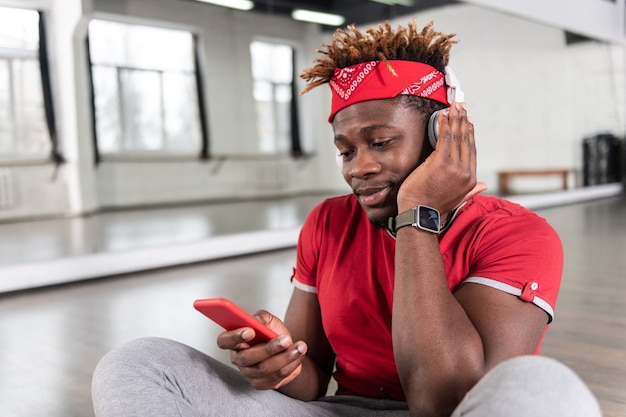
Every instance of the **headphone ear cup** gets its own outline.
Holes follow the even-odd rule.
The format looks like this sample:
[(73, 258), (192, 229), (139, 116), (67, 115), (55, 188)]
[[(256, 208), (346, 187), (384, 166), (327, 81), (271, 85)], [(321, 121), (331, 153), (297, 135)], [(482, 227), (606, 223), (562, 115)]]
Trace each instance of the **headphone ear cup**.
[(433, 113), (430, 117), (428, 122), (427, 131), (427, 135), (431, 145), (435, 150), (438, 137), (438, 122), (437, 117), (440, 111), (438, 110)]

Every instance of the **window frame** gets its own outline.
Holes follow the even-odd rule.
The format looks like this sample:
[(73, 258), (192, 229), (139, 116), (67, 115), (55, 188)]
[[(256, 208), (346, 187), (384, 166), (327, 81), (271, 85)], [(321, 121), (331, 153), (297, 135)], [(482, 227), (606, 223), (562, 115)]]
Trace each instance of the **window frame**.
[[(0, 48), (0, 59), (6, 60), (11, 68), (13, 60), (20, 59), (29, 59), (37, 62), (39, 73), (41, 104), (43, 112), (43, 126), (46, 131), (47, 138), (50, 142), (50, 147), (46, 151), (29, 153), (25, 152), (0, 153), (0, 166), (17, 166), (46, 164), (52, 162), (58, 165), (64, 163), (65, 159), (59, 148), (50, 76), (50, 72), (47, 48), (48, 44), (47, 38), (46, 15), (44, 11), (35, 8), (6, 6), (1, 7), (37, 13), (38, 17), (37, 27), (38, 39), (38, 48), (34, 50), (26, 49)], [(14, 91), (10, 94), (12, 102), (10, 106), (13, 122), (15, 122), (17, 113)], [(9, 89), (13, 90), (15, 85), (11, 76)], [(8, 72), (13, 72), (12, 67)]]
[[(169, 162), (186, 161), (210, 158), (210, 144), (205, 100), (203, 90), (203, 79), (199, 56), (201, 52), (197, 34), (192, 29), (162, 22), (157, 22), (98, 13), (90, 20), (100, 20), (125, 25), (186, 32), (191, 36), (191, 60), (192, 69), (189, 73), (195, 84), (195, 97), (197, 109), (197, 124), (199, 131), (199, 144), (193, 151), (175, 151), (167, 147), (156, 150), (138, 149), (122, 149), (116, 152), (102, 151), (98, 139), (96, 99), (93, 70), (94, 66), (109, 67), (119, 70), (159, 73), (161, 78), (164, 74), (176, 74), (181, 72), (144, 68), (126, 65), (93, 64), (90, 48), (90, 34), (88, 29), (85, 38), (85, 45), (89, 86), (94, 154), (94, 161), (96, 165), (104, 161), (128, 162), (155, 161)], [(160, 93), (161, 130), (165, 130), (165, 119), (163, 115), (163, 106), (165, 94), (162, 89)], [(118, 78), (117, 91), (119, 98), (123, 93), (124, 85), (119, 83)], [(123, 120), (123, 101), (120, 97), (118, 108)], [(162, 137), (167, 142), (167, 134)], [(122, 125), (122, 136), (125, 129)]]
[[(300, 157), (304, 156), (301, 143), (298, 102), (298, 92), (297, 83), (298, 75), (296, 69), (298, 46), (286, 39), (257, 36), (252, 38), (248, 46), (250, 57), (250, 70), (252, 87), (253, 91), (258, 80), (268, 83), (272, 86), (272, 91), (275, 91), (276, 86), (288, 86), (291, 92), (289, 123), (289, 137), (287, 153), (293, 157)], [(253, 58), (251, 48), (254, 42), (284, 46), (290, 47), (291, 53), (291, 83), (278, 83), (263, 78), (259, 79), (255, 78), (253, 66)], [(276, 122), (278, 117), (277, 112), (273, 111), (274, 134), (275, 133), (274, 141), (277, 142), (278, 123)], [(284, 151), (276, 150), (272, 152), (264, 152), (259, 148), (260, 153), (266, 155), (277, 155), (284, 154)], [(253, 100), (255, 107), (255, 113), (257, 116), (257, 132), (259, 132), (259, 127), (258, 114), (256, 108), (256, 100), (253, 96)], [(275, 110), (277, 106), (276, 100), (272, 100), (272, 108)], [(261, 138), (259, 133), (258, 141), (260, 147)]]

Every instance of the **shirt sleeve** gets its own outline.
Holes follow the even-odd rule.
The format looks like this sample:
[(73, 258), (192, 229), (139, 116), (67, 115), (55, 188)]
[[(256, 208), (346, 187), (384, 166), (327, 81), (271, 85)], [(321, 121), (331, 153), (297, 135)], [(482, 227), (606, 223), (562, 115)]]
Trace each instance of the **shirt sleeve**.
[(563, 251), (560, 238), (554, 229), (542, 218), (533, 214), (496, 218), (485, 225), (476, 242), (474, 256), (475, 262), (466, 281), (490, 286), (514, 295), (527, 302), (531, 302), (547, 312), (552, 322), (563, 269)]
[(304, 291), (317, 293), (316, 280), (320, 248), (322, 237), (322, 228), (319, 226), (322, 221), (322, 217), (324, 203), (321, 203), (312, 210), (307, 217), (302, 228), (298, 239), (296, 264), (292, 278), (292, 282), (295, 287)]

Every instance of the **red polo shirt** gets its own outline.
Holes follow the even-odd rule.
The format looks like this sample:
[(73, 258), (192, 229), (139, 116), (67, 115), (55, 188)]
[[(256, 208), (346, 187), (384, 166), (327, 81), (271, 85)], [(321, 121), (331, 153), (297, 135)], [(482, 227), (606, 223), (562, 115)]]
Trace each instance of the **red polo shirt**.
[[(391, 327), (395, 241), (387, 232), (371, 225), (353, 194), (326, 200), (313, 209), (306, 221), (300, 234), (294, 283), (297, 288), (317, 293), (320, 305), (324, 330), (336, 355), (336, 370), (334, 377), (338, 383), (338, 394), (405, 400), (393, 357)], [(545, 220), (521, 206), (505, 200), (478, 195), (459, 209), (451, 225), (439, 238), (449, 288), (453, 292), (462, 282), (472, 282), (490, 286), (514, 295), (545, 310), (552, 319), (562, 273), (563, 257), (561, 242), (557, 234)], [(414, 312), (419, 315), (419, 305)]]

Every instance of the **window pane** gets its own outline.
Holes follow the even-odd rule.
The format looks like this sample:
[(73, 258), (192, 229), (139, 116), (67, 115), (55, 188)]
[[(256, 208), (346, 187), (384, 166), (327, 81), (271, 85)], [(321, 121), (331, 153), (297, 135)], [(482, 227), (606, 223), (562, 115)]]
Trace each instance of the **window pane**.
[(96, 132), (99, 148), (103, 152), (119, 152), (122, 148), (122, 123), (119, 105), (119, 89), (116, 69), (105, 67), (93, 67), (92, 74), (95, 94)]
[(253, 78), (257, 80), (266, 80), (278, 83), (291, 83), (293, 78), (292, 61), (292, 48), (287, 45), (275, 44), (256, 41), (251, 43), (250, 49), (251, 53)]
[(113, 66), (124, 66), (127, 62), (126, 56), (128, 55), (126, 46), (125, 37), (126, 33), (125, 26), (118, 23), (98, 20), (92, 20), (89, 24), (89, 51), (92, 64), (107, 64)]
[(261, 152), (276, 152), (275, 139), (275, 126), (272, 91), (272, 85), (267, 82), (255, 82), (254, 89), (255, 104), (257, 116), (257, 128), (259, 136), (259, 147)]
[(124, 132), (127, 150), (157, 150), (162, 148), (163, 140), (161, 105), (161, 78), (159, 73), (154, 72), (131, 70), (121, 70), (120, 75), (123, 106)]
[(39, 17), (37, 12), (33, 10), (29, 10), (0, 7), (0, 46), (6, 48), (19, 49), (23, 50), (38, 51), (39, 45), (39, 40), (38, 25)]
[(254, 82), (254, 88), (253, 93), (256, 104), (257, 118), (257, 129), (259, 137), (259, 148), (261, 152), (286, 152), (290, 150), (291, 142), (291, 107), (293, 72), (292, 63), (293, 49), (288, 45), (256, 41), (251, 43), (250, 47)]
[(271, 102), (273, 99), (273, 95), (272, 84), (268, 82), (260, 81), (254, 82), (253, 92), (253, 96), (255, 101), (264, 102)]
[(164, 97), (168, 98), (164, 101), (164, 122), (167, 142), (166, 147), (171, 150), (176, 151), (187, 151), (192, 152), (199, 149), (201, 143), (200, 132), (199, 117), (196, 106), (189, 105), (195, 103), (197, 93), (195, 85), (195, 79), (192, 75), (178, 74), (166, 74), (163, 75), (163, 87)]
[(47, 129), (38, 55), (39, 41), (38, 15), (37, 11), (8, 8), (0, 8), (0, 153), (4, 159), (8, 158), (49, 155), (52, 147)]
[(13, 152), (14, 146), (14, 136), (13, 132), (14, 128), (13, 108), (11, 100), (12, 95), (11, 91), (10, 76), (10, 64), (8, 60), (0, 60), (0, 153), (9, 153)]
[(91, 58), (93, 63), (149, 69), (189, 71), (194, 71), (193, 58), (193, 39), (190, 33), (181, 31), (120, 23), (100, 20), (92, 20), (89, 25)]
[(275, 95), (275, 100), (280, 103), (290, 103), (292, 98), (292, 92), (291, 85), (286, 85), (282, 84), (284, 85), (276, 85), (275, 92), (274, 97)]
[(196, 153), (200, 150), (202, 141), (194, 60), (193, 35), (189, 32), (99, 20), (91, 20), (89, 28), (90, 55), (93, 76), (99, 150), (103, 152), (147, 151)]
[(293, 74), (292, 65), (292, 47), (285, 45), (276, 45), (273, 49), (271, 57), (272, 67), (272, 80), (277, 83), (291, 83)]
[(257, 80), (267, 80), (271, 79), (271, 61), (269, 58), (271, 54), (271, 45), (264, 42), (252, 42), (250, 47), (251, 53), (252, 68), (253, 78)]
[(39, 64), (35, 59), (14, 59), (8, 60), (0, 59), (0, 152), (6, 155), (17, 156), (21, 154), (48, 154), (51, 149), (51, 145), (45, 122)]
[(290, 86), (281, 85), (276, 87), (276, 112), (277, 134), (276, 143), (277, 151), (281, 152), (285, 152), (289, 151), (291, 134), (291, 90)]
[(14, 60), (13, 65), (14, 83), (16, 100), (18, 104), (17, 109), (16, 119), (20, 127), (18, 150), (19, 153), (48, 153), (52, 147), (48, 137), (43, 104), (42, 89), (40, 77), (39, 63), (35, 60)]

